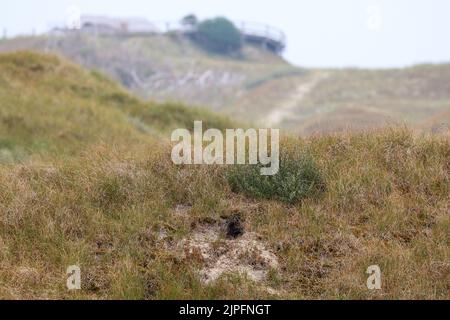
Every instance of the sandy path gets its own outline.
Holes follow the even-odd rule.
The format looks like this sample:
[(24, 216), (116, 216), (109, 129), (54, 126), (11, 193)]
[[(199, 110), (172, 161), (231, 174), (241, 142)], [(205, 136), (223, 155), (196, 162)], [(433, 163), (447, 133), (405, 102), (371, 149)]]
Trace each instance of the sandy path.
[(267, 126), (272, 128), (278, 126), (285, 119), (293, 116), (293, 111), (304, 98), (309, 93), (322, 81), (329, 77), (329, 73), (317, 73), (312, 76), (312, 79), (306, 82), (302, 82), (291, 95), (290, 95), (281, 103), (279, 107), (273, 110), (268, 114), (263, 123)]

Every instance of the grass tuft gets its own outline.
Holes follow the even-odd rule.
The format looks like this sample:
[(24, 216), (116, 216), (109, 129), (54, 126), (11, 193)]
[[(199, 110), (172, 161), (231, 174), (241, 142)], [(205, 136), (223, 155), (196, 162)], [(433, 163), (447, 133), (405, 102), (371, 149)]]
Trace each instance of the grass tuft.
[(251, 197), (277, 200), (292, 204), (306, 198), (319, 196), (324, 191), (325, 187), (322, 175), (310, 154), (306, 152), (302, 152), (282, 151), (280, 158), (280, 168), (278, 174), (271, 176), (264, 176), (260, 174), (261, 165), (251, 165), (235, 166), (231, 167), (227, 174), (228, 181), (233, 191), (244, 194)]

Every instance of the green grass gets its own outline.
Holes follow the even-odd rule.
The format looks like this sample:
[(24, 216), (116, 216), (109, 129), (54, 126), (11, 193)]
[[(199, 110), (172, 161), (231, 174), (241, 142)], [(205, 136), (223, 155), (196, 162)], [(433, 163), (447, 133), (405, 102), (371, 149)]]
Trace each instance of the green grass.
[(280, 166), (279, 171), (276, 175), (270, 176), (262, 176), (260, 170), (262, 165), (250, 165), (232, 166), (227, 175), (228, 181), (233, 191), (237, 192), (241, 192), (251, 197), (278, 200), (288, 203), (295, 203), (305, 198), (319, 196), (325, 188), (321, 174), (314, 161), (307, 151), (299, 150), (297, 145), (290, 145), (283, 144), (281, 148)]
[(178, 103), (159, 104), (141, 101), (107, 78), (97, 72), (84, 70), (65, 60), (52, 56), (28, 52), (0, 54), (0, 83), (5, 83), (0, 88), (0, 146), (3, 162), (11, 162), (26, 158), (26, 155), (47, 155), (51, 157), (75, 154), (89, 145), (99, 143), (112, 144), (126, 144), (147, 141), (161, 133), (181, 127), (191, 127), (194, 120), (204, 120), (206, 126), (218, 128), (232, 127), (232, 121), (209, 111), (197, 108), (189, 108)]

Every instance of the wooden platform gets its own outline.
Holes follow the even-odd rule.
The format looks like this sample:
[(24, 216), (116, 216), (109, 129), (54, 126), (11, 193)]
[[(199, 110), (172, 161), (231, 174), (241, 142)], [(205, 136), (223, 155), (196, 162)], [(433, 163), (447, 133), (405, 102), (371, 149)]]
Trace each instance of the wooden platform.
[(236, 26), (238, 27), (242, 34), (244, 39), (247, 43), (258, 45), (264, 47), (264, 48), (277, 54), (281, 54), (286, 46), (286, 37), (283, 31), (265, 24), (246, 22), (235, 22)]
[[(232, 21), (240, 31), (245, 42), (251, 44), (260, 46), (276, 54), (281, 54), (284, 50), (286, 46), (286, 37), (283, 31), (279, 29), (266, 24), (243, 21)], [(156, 21), (151, 22), (163, 32), (176, 31), (188, 34), (194, 34), (196, 30), (190, 29), (186, 29), (186, 26), (181, 25), (180, 22)]]

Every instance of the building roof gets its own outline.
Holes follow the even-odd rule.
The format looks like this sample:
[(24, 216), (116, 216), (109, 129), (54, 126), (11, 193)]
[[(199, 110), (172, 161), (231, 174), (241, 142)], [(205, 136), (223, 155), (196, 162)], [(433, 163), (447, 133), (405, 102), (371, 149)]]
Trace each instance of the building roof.
[(106, 27), (120, 31), (137, 32), (159, 32), (160, 30), (153, 24), (149, 21), (144, 18), (137, 17), (133, 18), (112, 18), (104, 16), (83, 15), (81, 18), (81, 27), (92, 26), (97, 26)]

